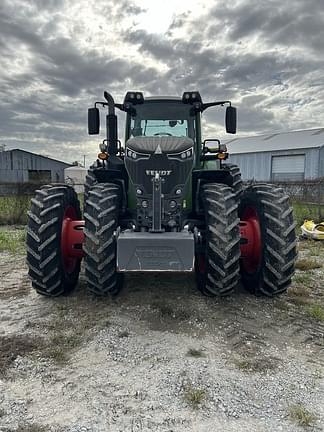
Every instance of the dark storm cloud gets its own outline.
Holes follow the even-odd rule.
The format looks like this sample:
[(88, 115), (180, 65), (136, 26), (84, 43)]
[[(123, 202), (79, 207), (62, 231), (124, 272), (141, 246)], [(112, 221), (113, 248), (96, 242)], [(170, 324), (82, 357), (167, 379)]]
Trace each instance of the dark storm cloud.
[[(284, 46), (291, 44), (295, 46), (306, 47), (312, 50), (323, 50), (323, 24), (324, 20), (322, 0), (296, 0), (292, 2), (284, 2), (277, 0), (266, 1), (264, 0), (247, 0), (238, 2), (236, 6), (229, 6), (227, 2), (220, 2), (210, 10), (211, 21), (216, 20), (219, 22), (216, 28), (220, 28), (220, 23), (225, 24), (230, 40), (235, 41), (254, 36), (258, 36), (270, 46), (274, 44)], [(211, 26), (209, 36), (214, 35), (215, 26)]]
[[(32, 149), (41, 141), (42, 148), (46, 142), (56, 139), (58, 143), (67, 142), (79, 142), (87, 139), (86, 130), (86, 107), (101, 98), (104, 88), (118, 87), (126, 80), (143, 85), (159, 79), (159, 71), (150, 66), (146, 67), (140, 63), (131, 63), (125, 58), (114, 55), (103, 55), (96, 49), (82, 50), (77, 40), (65, 37), (57, 30), (61, 17), (55, 13), (64, 6), (64, 2), (45, 2), (34, 0), (29, 2), (16, 2), (16, 11), (12, 3), (2, 3), (0, 10), (0, 54), (1, 58), (0, 83), (2, 103), (0, 117), (0, 142), (12, 146), (21, 139), (21, 146), (26, 148), (26, 143), (34, 142)], [(100, 10), (113, 15), (116, 20), (125, 15), (137, 15), (144, 10), (123, 0), (115, 7), (114, 2), (103, 2)], [(54, 24), (52, 20), (53, 16), (59, 20)], [(45, 12), (51, 13), (44, 20)], [(21, 62), (25, 62), (24, 67), (19, 67)]]
[[(148, 94), (180, 94), (187, 89), (199, 89), (205, 101), (232, 99), (239, 107), (239, 128), (241, 132), (250, 133), (284, 129), (322, 126), (322, 107), (324, 103), (323, 55), (324, 23), (321, 0), (296, 0), (292, 3), (279, 1), (251, 0), (213, 1), (198, 15), (188, 12), (176, 15), (165, 34), (152, 34), (133, 24), (144, 11), (137, 0), (133, 3), (126, 0), (89, 1), (89, 4), (64, 0), (13, 0), (0, 2), (0, 85), (1, 91), (0, 122), (0, 143), (32, 150), (65, 155), (69, 161), (88, 139), (86, 132), (86, 107), (101, 98), (105, 88), (121, 98), (125, 91), (131, 89), (141, 90)], [(205, 113), (204, 117), (211, 131), (223, 131), (224, 111), (215, 109)], [(73, 5), (99, 19), (91, 21), (73, 21), (71, 9)], [(98, 32), (86, 34), (90, 23)], [(118, 52), (113, 48), (118, 44)]]

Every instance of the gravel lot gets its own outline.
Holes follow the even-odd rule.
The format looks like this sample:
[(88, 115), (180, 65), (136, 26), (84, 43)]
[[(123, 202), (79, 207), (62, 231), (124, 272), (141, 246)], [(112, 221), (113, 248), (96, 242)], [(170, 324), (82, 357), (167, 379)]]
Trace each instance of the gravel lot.
[[(82, 277), (77, 290), (69, 297), (50, 299), (39, 296), (31, 289), (23, 256), (3, 251), (0, 255), (0, 431), (4, 432), (155, 431), (159, 432), (174, 431), (275, 431), (324, 430), (324, 325), (322, 316), (324, 304), (324, 267), (297, 271), (293, 285), (288, 294), (274, 300), (254, 297), (241, 290), (228, 299), (203, 298), (196, 290), (193, 275), (139, 275), (127, 277), (124, 292), (116, 299), (96, 299), (87, 294)], [(300, 257), (319, 264), (324, 262), (324, 245), (302, 242)]]

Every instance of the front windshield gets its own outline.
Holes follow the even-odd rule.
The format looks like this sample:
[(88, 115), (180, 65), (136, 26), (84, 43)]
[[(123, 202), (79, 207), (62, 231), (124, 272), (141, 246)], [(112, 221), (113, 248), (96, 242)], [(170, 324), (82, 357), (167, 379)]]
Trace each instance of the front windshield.
[(153, 102), (146, 102), (142, 105), (137, 105), (135, 108), (137, 113), (131, 116), (130, 129), (130, 136), (165, 136), (188, 137), (194, 138), (194, 117), (190, 115), (190, 107), (180, 102), (160, 101)]

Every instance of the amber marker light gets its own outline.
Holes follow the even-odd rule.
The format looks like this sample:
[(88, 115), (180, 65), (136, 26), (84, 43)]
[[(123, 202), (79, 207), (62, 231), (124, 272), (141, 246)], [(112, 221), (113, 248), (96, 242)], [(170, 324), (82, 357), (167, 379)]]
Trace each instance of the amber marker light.
[(103, 152), (102, 152), (98, 154), (98, 158), (101, 160), (107, 160), (108, 158), (108, 154)]
[(218, 159), (226, 159), (227, 157), (227, 153), (218, 153), (217, 156)]

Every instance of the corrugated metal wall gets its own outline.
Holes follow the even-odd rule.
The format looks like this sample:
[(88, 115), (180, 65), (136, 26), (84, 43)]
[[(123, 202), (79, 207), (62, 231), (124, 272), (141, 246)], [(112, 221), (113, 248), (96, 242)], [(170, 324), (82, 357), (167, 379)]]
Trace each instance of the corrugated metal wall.
[(319, 165), (319, 177), (324, 177), (324, 146), (322, 146), (320, 150), (320, 154), (319, 158), (320, 156)]
[(29, 181), (29, 177), (28, 170), (46, 170), (51, 171), (51, 182), (64, 182), (64, 169), (70, 165), (66, 164), (63, 162), (57, 161), (26, 152), (17, 150), (0, 152), (0, 182), (5, 183), (20, 183)]
[[(236, 154), (230, 155), (228, 162), (236, 164), (240, 167), (243, 180), (249, 180), (254, 179), (260, 181), (271, 181), (271, 170), (272, 156), (279, 156), (299, 154), (305, 154), (305, 179), (313, 179), (324, 175), (324, 147), (321, 147), (321, 152), (319, 148), (313, 149), (291, 150), (267, 152), (262, 152), (242, 154)], [(230, 151), (230, 145), (229, 147), (229, 153)]]

